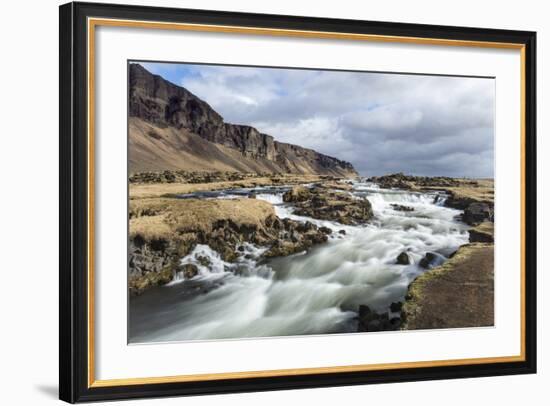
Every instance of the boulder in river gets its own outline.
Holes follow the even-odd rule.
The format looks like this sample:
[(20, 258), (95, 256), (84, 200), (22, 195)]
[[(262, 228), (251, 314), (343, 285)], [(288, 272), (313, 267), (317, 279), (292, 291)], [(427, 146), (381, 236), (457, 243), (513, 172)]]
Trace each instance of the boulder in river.
[(404, 251), (398, 255), (396, 259), (396, 263), (400, 265), (409, 265), (410, 263), (410, 259), (408, 254)]
[(438, 258), (437, 255), (431, 252), (427, 252), (424, 257), (420, 260), (419, 265), (421, 267), (427, 269), (433, 267), (436, 260)]
[(319, 231), (323, 233), (328, 235), (332, 234), (332, 229), (329, 228), (324, 226), (320, 226), (322, 227), (319, 227)]
[(392, 203), (391, 206), (394, 210), (404, 212), (410, 212), (414, 211), (414, 208), (410, 206), (400, 205), (401, 204)]

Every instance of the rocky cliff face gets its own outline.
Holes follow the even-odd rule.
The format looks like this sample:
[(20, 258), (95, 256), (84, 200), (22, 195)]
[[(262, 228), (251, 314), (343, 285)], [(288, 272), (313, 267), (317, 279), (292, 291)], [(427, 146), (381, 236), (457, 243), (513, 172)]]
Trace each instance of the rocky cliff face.
[(161, 129), (168, 127), (198, 135), (205, 141), (239, 151), (245, 158), (265, 162), (269, 172), (294, 173), (312, 173), (351, 176), (357, 175), (350, 163), (295, 145), (275, 141), (272, 136), (261, 133), (255, 128), (250, 126), (229, 124), (208, 104), (184, 88), (168, 82), (158, 75), (154, 75), (138, 64), (130, 64), (129, 115)]

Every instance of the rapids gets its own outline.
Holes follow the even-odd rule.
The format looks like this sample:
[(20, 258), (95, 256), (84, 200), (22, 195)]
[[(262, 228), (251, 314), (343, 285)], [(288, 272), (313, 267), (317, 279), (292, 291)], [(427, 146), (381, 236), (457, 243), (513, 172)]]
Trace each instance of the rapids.
[[(131, 343), (252, 337), (336, 333), (347, 333), (357, 331), (357, 312), (359, 305), (364, 304), (378, 312), (388, 311), (390, 304), (404, 300), (408, 284), (424, 270), (417, 265), (428, 251), (438, 254), (438, 261), (442, 262), (461, 245), (468, 242), (467, 226), (455, 219), (460, 211), (442, 206), (446, 197), (438, 193), (416, 193), (399, 190), (383, 190), (373, 184), (358, 182), (353, 184), (352, 194), (358, 198), (366, 197), (371, 202), (375, 217), (370, 224), (362, 226), (346, 226), (330, 221), (322, 221), (295, 215), (291, 206), (282, 202), (283, 189), (234, 190), (209, 193), (201, 198), (228, 198), (254, 192), (257, 198), (268, 201), (274, 205), (277, 215), (328, 227), (333, 230), (328, 242), (317, 246), (308, 251), (260, 263), (259, 257), (266, 248), (244, 243), (237, 263), (225, 263), (216, 252), (201, 244), (180, 261), (198, 266), (199, 275), (187, 281), (178, 274), (169, 285), (153, 289), (138, 297), (131, 299), (129, 333)], [(396, 257), (405, 250), (412, 261), (411, 265), (396, 265)], [(392, 204), (406, 205), (415, 209), (407, 212), (394, 210)], [(198, 196), (186, 195), (181, 198)]]

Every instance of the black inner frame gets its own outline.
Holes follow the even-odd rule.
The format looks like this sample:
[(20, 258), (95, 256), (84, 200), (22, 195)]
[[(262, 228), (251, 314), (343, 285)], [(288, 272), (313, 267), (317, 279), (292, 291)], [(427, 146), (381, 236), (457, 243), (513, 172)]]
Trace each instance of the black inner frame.
[[(227, 393), (412, 381), (536, 373), (536, 80), (536, 36), (535, 32), (349, 20), (287, 16), (89, 3), (69, 3), (60, 7), (60, 109), (59, 113), (60, 131), (60, 188), (59, 315), (60, 319), (59, 332), (59, 398), (70, 403), (90, 401), (153, 397)], [(453, 366), (406, 368), (376, 371), (327, 373), (305, 375), (201, 381), (88, 388), (87, 263), (87, 212), (88, 206), (87, 141), (87, 21), (89, 17), (237, 26), (415, 37), (525, 44), (525, 216), (524, 220), (525, 230), (525, 361)]]

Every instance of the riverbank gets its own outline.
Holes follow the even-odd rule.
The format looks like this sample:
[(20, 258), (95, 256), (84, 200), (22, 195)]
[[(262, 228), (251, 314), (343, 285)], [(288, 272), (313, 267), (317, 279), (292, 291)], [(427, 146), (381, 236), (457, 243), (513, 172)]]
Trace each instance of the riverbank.
[(409, 285), (405, 302), (401, 310), (402, 330), (441, 328), (480, 327), (494, 325), (494, 222), (486, 221), (477, 225), (469, 230), (469, 243), (464, 245), (444, 264), (428, 271), (417, 278)]
[(402, 310), (402, 329), (408, 330), (421, 329), (494, 326), (494, 248), (492, 243), (471, 243), (461, 247), (446, 263), (421, 275), (409, 286), (406, 300)]

